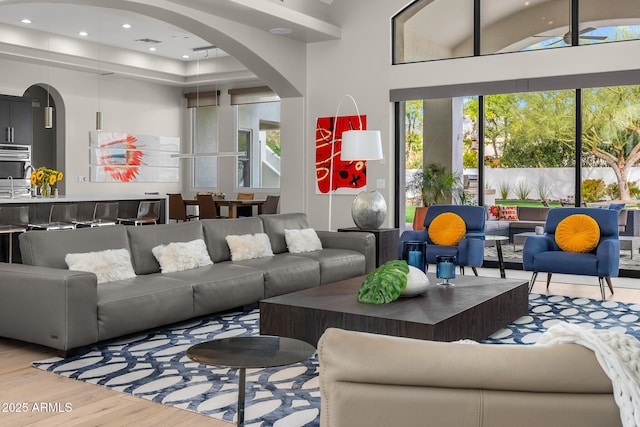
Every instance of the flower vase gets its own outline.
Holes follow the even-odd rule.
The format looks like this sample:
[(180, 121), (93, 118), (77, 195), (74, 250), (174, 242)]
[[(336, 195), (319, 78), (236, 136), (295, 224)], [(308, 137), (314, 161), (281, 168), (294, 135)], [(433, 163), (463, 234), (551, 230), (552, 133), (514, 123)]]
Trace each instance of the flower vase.
[(40, 195), (43, 197), (50, 197), (51, 195), (51, 186), (48, 184), (50, 183), (43, 183), (40, 187)]

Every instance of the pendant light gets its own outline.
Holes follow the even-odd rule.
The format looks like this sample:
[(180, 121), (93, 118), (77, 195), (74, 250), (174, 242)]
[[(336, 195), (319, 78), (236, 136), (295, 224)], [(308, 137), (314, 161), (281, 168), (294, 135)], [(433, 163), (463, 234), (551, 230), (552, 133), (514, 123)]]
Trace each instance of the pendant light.
[(47, 86), (47, 105), (44, 109), (44, 128), (49, 129), (53, 128), (53, 107), (50, 106), (49, 100), (50, 96), (49, 89), (49, 83)]
[(102, 75), (101, 64), (101, 39), (100, 35), (101, 33), (99, 29), (98, 38), (98, 97), (98, 109), (96, 113), (96, 131), (103, 131), (103, 115), (101, 109), (101, 79)]
[(50, 36), (48, 36), (48, 45), (47, 50), (49, 54), (49, 62), (47, 65), (47, 105), (44, 109), (44, 126), (47, 130), (53, 128), (53, 107), (50, 106), (50, 63), (51, 59), (50, 50)]

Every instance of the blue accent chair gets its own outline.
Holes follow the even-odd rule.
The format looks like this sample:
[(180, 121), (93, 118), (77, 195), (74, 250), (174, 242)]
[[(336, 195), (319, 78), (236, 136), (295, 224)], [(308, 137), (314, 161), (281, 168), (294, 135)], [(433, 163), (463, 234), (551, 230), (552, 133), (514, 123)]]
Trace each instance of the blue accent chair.
[[(611, 209), (577, 208), (563, 207), (565, 208), (553, 208), (549, 210), (545, 226), (545, 235), (533, 236), (528, 237), (523, 248), (523, 270), (533, 272), (529, 287), (530, 292), (539, 272), (547, 272), (547, 289), (553, 273), (598, 276), (602, 299), (604, 301), (606, 297), (605, 293), (604, 280), (613, 295), (613, 289), (610, 277), (617, 277), (619, 270), (620, 248), (618, 230), (618, 212)], [(559, 248), (555, 240), (555, 232), (558, 224), (566, 217), (575, 214), (585, 214), (591, 217), (598, 223), (600, 230), (600, 240), (597, 247), (591, 252), (587, 253), (566, 252)]]
[[(464, 275), (464, 266), (470, 266), (477, 277), (476, 267), (482, 266), (484, 253), (485, 219), (485, 208), (477, 206), (455, 205), (433, 205), (428, 208), (424, 222), (425, 229), (420, 231), (408, 230), (402, 233), (398, 247), (398, 259), (402, 258), (402, 244), (406, 241), (427, 241), (427, 264), (436, 264), (436, 256), (456, 256), (456, 263)], [(446, 212), (451, 212), (457, 214), (465, 221), (466, 229), (466, 235), (460, 241), (457, 246), (444, 246), (433, 243), (430, 239), (428, 233), (429, 226), (435, 217)]]

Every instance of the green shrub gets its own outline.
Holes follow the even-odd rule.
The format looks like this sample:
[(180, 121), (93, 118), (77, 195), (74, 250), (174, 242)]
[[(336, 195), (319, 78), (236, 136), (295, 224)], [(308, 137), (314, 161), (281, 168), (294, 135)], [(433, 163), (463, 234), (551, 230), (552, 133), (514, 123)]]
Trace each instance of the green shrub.
[[(618, 183), (614, 182), (606, 186), (606, 192), (609, 197), (613, 200), (620, 199), (620, 193)], [(640, 187), (637, 182), (633, 181), (629, 181), (628, 184), (631, 198), (638, 199), (640, 196)]]
[(584, 201), (589, 202), (594, 202), (603, 199), (607, 192), (607, 187), (603, 179), (587, 179), (582, 182), (582, 197)]
[(549, 185), (541, 181), (541, 182), (538, 183), (537, 188), (539, 199), (544, 201), (548, 200), (550, 195), (551, 189)]
[(520, 200), (526, 200), (528, 197), (530, 193), (531, 189), (528, 184), (524, 181), (520, 181), (517, 185), (515, 190), (517, 198)]
[(499, 191), (502, 199), (504, 200), (508, 199), (509, 194), (511, 190), (511, 186), (509, 182), (504, 182), (499, 185)]

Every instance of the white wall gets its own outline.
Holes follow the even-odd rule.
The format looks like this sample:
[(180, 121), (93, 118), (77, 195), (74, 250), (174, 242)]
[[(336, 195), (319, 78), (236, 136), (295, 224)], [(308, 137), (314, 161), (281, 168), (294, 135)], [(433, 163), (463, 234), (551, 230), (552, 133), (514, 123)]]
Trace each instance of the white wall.
[[(577, 88), (582, 84), (580, 74), (638, 70), (637, 84), (640, 84), (640, 57), (637, 53), (640, 41), (632, 41), (531, 52), (503, 54), (391, 66), (391, 17), (409, 3), (409, 0), (389, 0), (382, 2), (372, 2), (368, 0), (336, 0), (331, 9), (334, 20), (343, 29), (342, 40), (311, 44), (308, 48), (307, 80), (306, 155), (306, 175), (304, 192), (309, 199), (304, 207), (314, 227), (326, 227), (328, 219), (328, 197), (315, 194), (313, 149), (316, 117), (333, 115), (340, 98), (345, 94), (352, 94), (358, 102), (361, 114), (367, 114), (369, 129), (378, 129), (382, 131), (385, 162), (368, 162), (368, 187), (373, 190), (378, 179), (386, 180), (386, 189), (380, 189), (389, 207), (389, 215), (383, 227), (393, 226), (394, 221), (392, 207), (396, 198), (405, 196), (393, 194), (394, 143), (393, 138), (393, 108), (390, 91), (409, 90), (426, 87), (443, 87), (442, 98), (448, 93), (470, 83), (510, 81), (514, 90), (537, 90), (535, 78), (549, 76), (577, 76), (573, 82)], [(333, 227), (354, 226), (349, 211), (354, 196), (335, 196), (333, 202)], [(356, 111), (347, 102), (339, 114), (352, 114)], [(285, 168), (296, 168), (302, 173), (302, 168), (287, 162)]]
[[(89, 177), (89, 132), (95, 129), (95, 114), (98, 108), (98, 75), (63, 69), (51, 68), (49, 72), (49, 81), (52, 89), (60, 93), (64, 105), (59, 105), (57, 126), (64, 127), (64, 140), (57, 139), (58, 147), (62, 147), (64, 155), (63, 166), (58, 166), (65, 174), (65, 179), (61, 183), (66, 194), (75, 194), (102, 193), (107, 194), (140, 193), (147, 191), (174, 192), (180, 191), (180, 183), (102, 183), (78, 182), (77, 176)], [(184, 144), (183, 127), (183, 98), (181, 89), (167, 86), (120, 78), (116, 76), (102, 76), (100, 82), (100, 108), (104, 115), (104, 131), (128, 132), (152, 135), (179, 136)], [(21, 96), (27, 88), (34, 84), (46, 81), (47, 69), (43, 66), (0, 59), (0, 93)], [(64, 109), (64, 115), (60, 114)]]
[[(282, 159), (281, 212), (303, 211), (308, 214), (312, 227), (325, 228), (328, 222), (328, 196), (315, 194), (315, 122), (318, 117), (333, 116), (339, 101), (346, 93), (354, 96), (362, 113), (367, 115), (369, 129), (381, 129), (385, 160), (368, 162), (368, 189), (375, 189), (378, 180), (383, 180), (386, 188), (380, 189), (389, 207), (389, 215), (384, 227), (394, 225), (393, 206), (398, 195), (393, 192), (394, 165), (393, 108), (390, 91), (427, 87), (447, 86), (441, 95), (446, 98), (448, 90), (472, 83), (511, 81), (517, 90), (536, 90), (535, 83), (527, 79), (548, 76), (572, 76), (580, 74), (640, 70), (639, 41), (605, 44), (522, 53), (515, 53), (391, 66), (391, 17), (408, 4), (411, 0), (335, 0), (330, 8), (333, 21), (342, 28), (342, 38), (337, 41), (320, 42), (307, 45), (226, 21), (213, 18), (171, 3), (147, 7), (184, 10), (189, 18), (173, 22), (213, 42), (217, 36), (222, 46), (282, 96)], [(188, 136), (180, 89), (135, 81), (105, 78), (102, 84), (102, 108), (107, 129), (166, 135)], [(97, 75), (51, 69), (51, 84), (62, 94), (66, 109), (67, 179), (68, 193), (105, 192), (178, 191), (180, 186), (147, 184), (80, 184), (74, 181), (77, 175), (88, 175), (87, 158), (88, 132), (93, 128), (97, 94)], [(0, 93), (19, 95), (34, 82), (46, 82), (46, 68), (0, 60)], [(353, 226), (349, 208), (355, 196), (335, 195), (333, 202), (333, 227)], [(233, 147), (233, 131), (220, 128), (220, 150)], [(223, 122), (234, 122), (231, 107), (223, 107), (220, 114)], [(221, 168), (220, 185), (233, 167), (230, 162)], [(355, 108), (346, 101), (339, 114), (355, 114)], [(158, 13), (155, 17), (175, 19), (175, 13)], [(193, 21), (205, 21), (210, 27), (193, 25)], [(256, 52), (251, 58), (240, 49)], [(578, 88), (582, 81), (576, 77), (575, 84)]]
[[(548, 198), (554, 200), (573, 198), (575, 191), (575, 168), (485, 168), (485, 182), (492, 188), (496, 190), (496, 197), (501, 199), (500, 186), (506, 183), (510, 185), (510, 199), (517, 199), (516, 190), (520, 184), (531, 191), (528, 198), (534, 199), (539, 198), (538, 189), (541, 185), (548, 191)], [(582, 179), (603, 179), (606, 184), (617, 183), (614, 171), (609, 167), (592, 168), (588, 167), (582, 167)], [(629, 173), (628, 181), (637, 183), (640, 179), (640, 167), (632, 167)]]

